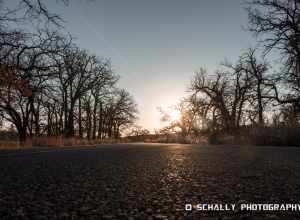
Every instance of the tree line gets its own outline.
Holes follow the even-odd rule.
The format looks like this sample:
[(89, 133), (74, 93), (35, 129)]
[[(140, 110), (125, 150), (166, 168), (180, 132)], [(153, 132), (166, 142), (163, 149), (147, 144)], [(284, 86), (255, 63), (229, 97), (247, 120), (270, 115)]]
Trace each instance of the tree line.
[[(62, 33), (63, 20), (59, 15), (51, 13), (42, 0), (20, 0), (18, 5), (14, 8), (6, 8), (5, 1), (0, 4), (0, 116), (2, 127), (12, 124), (18, 133), (21, 142), (25, 142), (28, 137), (45, 135), (50, 136), (77, 137), (91, 139), (118, 138), (124, 128), (132, 124), (137, 117), (137, 106), (132, 96), (124, 89), (120, 89), (117, 84), (119, 76), (114, 73), (109, 59), (100, 58), (77, 45), (69, 34)], [(68, 1), (62, 1), (65, 5)]]
[[(194, 74), (189, 87), (190, 96), (184, 98), (177, 107), (181, 114), (181, 120), (173, 122), (161, 131), (179, 128), (183, 136), (193, 135), (197, 137), (202, 131), (236, 133), (242, 128), (256, 128), (271, 127), (275, 128), (290, 127), (294, 128), (299, 127), (300, 111), (300, 2), (296, 0), (253, 0), (245, 3), (248, 16), (248, 23), (247, 30), (253, 34), (258, 40), (256, 48), (250, 48), (240, 55), (236, 61), (232, 63), (227, 61), (221, 63), (219, 68), (214, 72), (209, 72), (202, 68)], [(277, 65), (273, 67), (268, 59), (270, 53), (276, 53), (280, 58), (271, 61)]]

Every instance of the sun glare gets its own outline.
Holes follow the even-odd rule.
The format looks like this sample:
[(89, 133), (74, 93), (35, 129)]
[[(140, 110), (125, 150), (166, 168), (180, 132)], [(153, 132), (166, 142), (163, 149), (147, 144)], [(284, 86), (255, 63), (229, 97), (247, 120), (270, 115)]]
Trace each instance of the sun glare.
[(179, 111), (173, 110), (169, 113), (169, 114), (171, 118), (172, 121), (176, 121), (180, 120), (181, 115)]

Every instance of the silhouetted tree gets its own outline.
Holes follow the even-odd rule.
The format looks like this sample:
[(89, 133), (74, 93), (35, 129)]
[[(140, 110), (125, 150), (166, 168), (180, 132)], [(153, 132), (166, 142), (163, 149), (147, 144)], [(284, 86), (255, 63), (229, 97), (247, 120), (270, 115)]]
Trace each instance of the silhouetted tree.
[[(1, 83), (0, 87), (1, 91), (0, 106), (1, 110), (5, 112), (5, 117), (16, 126), (20, 137), (20, 141), (25, 141), (30, 118), (32, 113), (37, 124), (39, 122), (35, 104), (38, 99), (38, 95), (44, 87), (46, 82), (50, 76), (48, 71), (52, 68), (52, 63), (50, 58), (50, 54), (59, 52), (59, 48), (57, 47), (60, 37), (55, 33), (41, 32), (37, 35), (24, 36), (18, 39), (10, 48), (6, 45), (0, 52), (1, 56)], [(38, 130), (38, 126), (36, 125), (36, 131)]]
[[(74, 137), (78, 128), (79, 136), (91, 139), (109, 137), (118, 138), (122, 129), (134, 121), (137, 113), (136, 105), (129, 93), (116, 87), (118, 77), (112, 72), (109, 60), (101, 59), (85, 50), (80, 48), (72, 42), (72, 37), (62, 35), (58, 31), (63, 21), (60, 16), (48, 10), (43, 0), (19, 0), (19, 5), (15, 8), (6, 7), (6, 1), (0, 1), (0, 114), (1, 122), (11, 122), (17, 129), (21, 142), (25, 142), (27, 135), (34, 136), (40, 135)], [(30, 31), (25, 28), (21, 30), (16, 28), (22, 23), (31, 24)], [(67, 0), (60, 0), (67, 5)]]
[(299, 0), (254, 0), (248, 2), (248, 9), (249, 25), (248, 29), (258, 37), (263, 45), (266, 53), (272, 50), (277, 50), (280, 52), (283, 63), (283, 67), (278, 77), (281, 83), (281, 87), (284, 86), (285, 90), (279, 90), (278, 81), (277, 84), (273, 83), (273, 97), (279, 102), (283, 104), (288, 103), (293, 103), (299, 110), (300, 100), (300, 4)]
[(250, 85), (249, 81), (249, 77), (247, 72), (243, 71), (239, 66), (230, 66), (233, 71), (232, 72), (224, 70), (225, 71), (217, 71), (213, 74), (210, 75), (203, 69), (196, 73), (191, 83), (191, 91), (193, 91), (194, 95), (200, 94), (202, 96), (206, 99), (208, 103), (213, 106), (212, 118), (215, 124), (217, 117), (222, 125), (228, 131), (232, 131), (240, 125), (241, 116), (243, 113), (243, 109), (247, 98), (246, 96)]
[[(253, 112), (256, 119), (257, 114), (257, 120), (252, 121), (260, 125), (264, 125), (264, 112), (267, 105), (271, 100), (267, 97), (270, 95), (270, 89), (271, 89), (268, 85), (273, 75), (268, 74), (268, 66), (267, 62), (263, 59), (259, 60), (255, 54), (256, 50), (250, 47), (247, 52), (243, 53), (239, 58), (236, 67), (243, 71), (246, 76), (245, 80), (248, 80), (248, 86), (247, 91), (245, 90), (247, 97), (248, 107), (248, 113)], [(228, 66), (232, 68), (232, 64)], [(252, 117), (249, 114), (248, 117)]]

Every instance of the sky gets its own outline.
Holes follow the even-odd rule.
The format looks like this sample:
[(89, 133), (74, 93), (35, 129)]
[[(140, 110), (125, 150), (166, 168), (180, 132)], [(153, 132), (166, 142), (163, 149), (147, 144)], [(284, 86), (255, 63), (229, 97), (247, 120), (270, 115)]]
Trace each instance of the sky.
[(80, 46), (101, 57), (110, 58), (115, 72), (120, 75), (119, 86), (125, 88), (134, 96), (139, 108), (139, 119), (138, 124), (152, 131), (161, 126), (159, 113), (157, 107), (166, 109), (179, 102), (181, 98), (187, 95), (189, 83), (194, 72), (202, 66), (212, 71), (218, 68), (218, 64), (226, 59), (230, 61), (235, 61), (241, 53), (251, 46), (255, 46), (255, 39), (241, 27), (247, 25), (247, 14), (243, 7), (243, 0), (114, 0), (71, 0), (68, 6), (51, 0), (47, 0), (47, 4), (52, 11), (62, 15), (65, 21), (64, 29), (76, 37), (75, 41)]

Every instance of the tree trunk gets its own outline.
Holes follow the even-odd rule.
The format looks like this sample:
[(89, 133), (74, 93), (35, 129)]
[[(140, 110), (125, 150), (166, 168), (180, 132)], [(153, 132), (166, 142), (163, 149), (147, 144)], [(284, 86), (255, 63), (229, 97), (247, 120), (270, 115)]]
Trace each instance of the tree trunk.
[(27, 139), (26, 132), (27, 131), (22, 130), (20, 131), (19, 132), (19, 140), (21, 147), (26, 141), (26, 137)]
[(24, 146), (25, 142), (26, 142), (27, 136), (26, 132), (27, 126), (21, 125), (15, 127), (17, 127), (18, 134), (19, 136), (19, 140), (20, 146)]
[(91, 137), (91, 114), (90, 105), (88, 102), (86, 105), (87, 122), (87, 138), (90, 139)]
[(64, 101), (63, 105), (64, 113), (64, 136), (67, 137), (68, 135), (68, 116), (69, 118), (68, 111), (68, 104), (67, 95), (67, 91), (65, 91)]
[(83, 137), (82, 126), (82, 111), (81, 107), (82, 109), (81, 104), (81, 98), (79, 98), (79, 102), (78, 106), (79, 110), (78, 120), (79, 132), (79, 137), (81, 138)]
[(96, 99), (95, 99), (93, 111), (93, 123), (92, 138), (95, 139), (96, 139), (96, 134), (97, 118), (97, 104), (98, 100)]
[(39, 110), (36, 110), (38, 111), (34, 114), (35, 116), (35, 135), (38, 136), (40, 135), (40, 131), (39, 116)]
[(71, 103), (71, 106), (69, 110), (67, 122), (67, 127), (65, 129), (65, 136), (68, 137), (73, 137), (74, 135), (74, 103)]
[(103, 128), (103, 124), (102, 113), (103, 115), (102, 110), (103, 112), (102, 108), (102, 104), (100, 101), (99, 119), (98, 132), (98, 138), (101, 139), (102, 139)]
[(47, 110), (48, 110), (47, 117), (47, 136), (51, 136), (51, 126), (52, 122), (50, 121), (52, 121), (51, 114), (51, 109), (50, 105), (48, 105)]
[(260, 84), (262, 83), (258, 82), (257, 87), (258, 108), (258, 116), (259, 114), (258, 122), (259, 126), (263, 126), (264, 124), (263, 113), (263, 109), (262, 98)]

